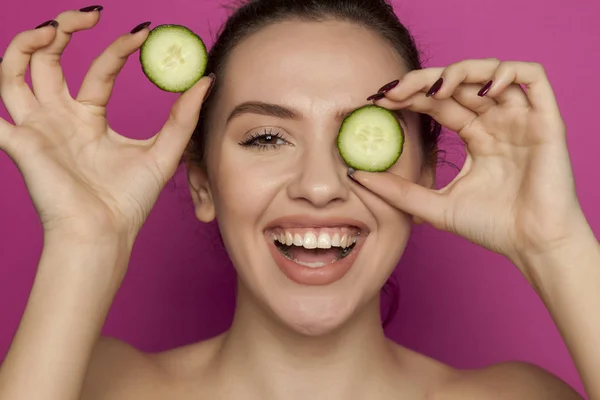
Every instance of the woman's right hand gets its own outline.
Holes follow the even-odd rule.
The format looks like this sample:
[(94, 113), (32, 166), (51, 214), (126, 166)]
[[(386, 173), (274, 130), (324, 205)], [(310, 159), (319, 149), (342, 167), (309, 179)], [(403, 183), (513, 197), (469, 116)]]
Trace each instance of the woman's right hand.
[[(15, 125), (0, 118), (0, 148), (15, 162), (23, 176), (46, 233), (57, 233), (92, 239), (99, 234), (113, 234), (125, 237), (132, 243), (167, 181), (173, 176), (197, 122), (201, 105), (212, 83), (211, 77), (203, 78), (176, 101), (162, 130), (148, 140), (133, 140), (120, 135), (111, 129), (106, 119), (106, 109), (115, 79), (128, 57), (140, 47), (148, 35), (148, 29), (123, 35), (110, 45), (92, 64), (75, 99), (70, 96), (60, 64), (60, 56), (70, 40), (72, 33), (95, 26), (99, 19), (99, 12), (66, 11), (56, 18), (57, 27), (51, 25), (19, 33), (7, 48), (0, 70), (0, 95)], [(33, 90), (25, 83), (24, 76), (29, 65)]]

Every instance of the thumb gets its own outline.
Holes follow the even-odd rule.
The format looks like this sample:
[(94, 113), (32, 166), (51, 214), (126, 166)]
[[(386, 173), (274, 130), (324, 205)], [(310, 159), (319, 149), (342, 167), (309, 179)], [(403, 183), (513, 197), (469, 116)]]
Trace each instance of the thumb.
[(215, 78), (214, 74), (210, 74), (203, 78), (187, 91), (182, 94), (172, 106), (169, 117), (161, 130), (157, 135), (156, 140), (153, 146), (154, 157), (158, 164), (166, 170), (169, 170), (177, 165), (189, 141), (198, 122), (200, 112), (202, 104), (212, 88)]
[(368, 190), (375, 194), (394, 207), (411, 215), (417, 220), (426, 222), (436, 227), (441, 227), (443, 224), (443, 217), (446, 206), (446, 201), (444, 195), (436, 191), (407, 180), (398, 175), (388, 172), (383, 172), (375, 173), (350, 169), (348, 173), (350, 178)]

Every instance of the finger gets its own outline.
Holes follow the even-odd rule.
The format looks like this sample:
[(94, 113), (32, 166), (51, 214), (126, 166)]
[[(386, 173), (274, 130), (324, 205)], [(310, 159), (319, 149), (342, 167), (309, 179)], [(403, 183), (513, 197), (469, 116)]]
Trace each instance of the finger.
[(454, 91), (451, 97), (464, 107), (475, 112), (476, 114), (481, 115), (485, 113), (493, 107), (498, 106), (498, 102), (490, 97), (477, 95), (481, 92), (481, 85), (477, 84), (460, 84)]
[(0, 150), (2, 150), (8, 153), (9, 151), (8, 146), (9, 148), (9, 142), (14, 126), (12, 125), (2, 118), (0, 118)]
[(156, 136), (156, 140), (151, 150), (157, 163), (169, 176), (175, 171), (185, 149), (197, 124), (202, 104), (211, 89), (215, 79), (213, 74), (203, 78), (190, 89), (186, 92), (182, 94), (172, 107), (169, 118), (161, 130)]
[[(500, 64), (494, 74), (494, 81), (486, 95), (495, 98), (500, 96), (504, 96), (507, 91), (519, 91), (524, 94), (532, 108), (542, 110), (547, 110), (557, 112), (558, 108), (554, 92), (548, 80), (544, 67), (537, 63), (507, 61)], [(519, 85), (523, 85), (527, 88), (524, 92)]]
[(129, 56), (137, 50), (141, 46), (148, 36), (148, 30), (144, 29), (143, 31), (133, 34), (128, 33), (120, 37), (107, 47), (103, 52), (92, 64), (83, 81), (76, 99), (82, 103), (101, 107), (105, 107), (108, 103), (113, 89), (116, 77), (125, 64)]
[[(527, 98), (526, 94), (520, 85), (511, 84), (504, 87), (503, 90), (498, 90), (494, 92), (490, 96), (489, 91), (488, 93), (481, 95), (489, 98), (493, 98), (498, 104), (507, 106), (526, 107), (532, 106)], [(487, 83), (490, 88), (495, 83), (494, 78)], [(485, 89), (485, 87), (481, 89)]]
[(363, 171), (351, 171), (351, 177), (354, 181), (378, 196), (392, 206), (432, 225), (439, 228), (443, 225), (443, 220), (446, 204), (444, 196), (433, 190), (409, 181), (391, 172), (371, 173)]
[[(445, 68), (441, 75), (443, 83), (439, 90), (433, 96), (440, 99), (452, 96), (456, 89), (463, 84), (477, 84), (481, 85), (477, 94), (482, 97), (488, 93), (496, 78), (497, 71), (502, 62), (496, 59), (490, 58), (491, 59), (473, 60), (466, 60), (454, 63)], [(505, 85), (501, 91), (496, 91), (493, 96), (487, 96), (502, 104), (509, 104), (520, 107), (529, 107), (530, 105), (525, 93), (516, 85), (510, 85), (511, 81), (509, 84)]]
[(392, 110), (404, 109), (420, 113), (429, 115), (440, 124), (449, 129), (461, 135), (463, 128), (467, 126), (478, 117), (475, 111), (467, 108), (459, 103), (456, 99), (452, 98), (443, 99), (439, 100), (432, 97), (428, 97), (422, 92), (418, 92), (401, 102), (396, 102), (386, 98), (376, 101), (376, 105)]
[(66, 11), (58, 15), (56, 19), (58, 26), (56, 29), (56, 34), (52, 42), (47, 46), (34, 53), (31, 58), (31, 74), (33, 90), (36, 96), (40, 102), (52, 101), (58, 97), (69, 96), (68, 90), (60, 62), (62, 54), (69, 42), (73, 33), (82, 30), (91, 28), (98, 23), (100, 16), (99, 12)]
[(23, 32), (16, 35), (7, 48), (1, 65), (2, 73), (2, 78), (0, 82), (0, 95), (11, 117), (16, 124), (22, 123), (26, 116), (39, 105), (37, 100), (25, 80), (31, 57), (33, 53), (49, 44), (55, 36), (56, 30), (53, 25), (48, 25), (42, 28)]
[[(412, 71), (405, 75), (400, 84), (386, 93), (386, 97), (397, 101), (401, 101), (418, 92), (423, 92), (430, 96), (440, 99), (449, 98), (461, 84), (477, 84), (489, 94), (491, 90), (491, 85), (495, 86), (494, 82), (496, 70), (501, 62), (496, 59), (484, 59), (482, 60), (466, 60), (452, 64), (445, 68), (430, 68)], [(506, 85), (502, 90), (492, 92), (490, 96), (499, 102), (513, 104), (517, 106), (529, 106), (529, 102), (517, 85)], [(492, 81), (489, 87), (485, 85)]]

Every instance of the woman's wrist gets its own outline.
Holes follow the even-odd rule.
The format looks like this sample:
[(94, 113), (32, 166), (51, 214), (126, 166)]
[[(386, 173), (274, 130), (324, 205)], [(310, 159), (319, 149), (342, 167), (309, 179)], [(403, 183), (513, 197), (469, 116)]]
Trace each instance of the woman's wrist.
[(600, 269), (600, 244), (587, 222), (571, 232), (565, 235), (563, 240), (548, 246), (542, 251), (531, 251), (521, 253), (512, 261), (526, 277), (538, 292), (550, 286), (559, 285), (566, 275), (575, 276), (583, 273), (582, 269), (596, 268)]
[(83, 233), (76, 235), (69, 233), (55, 231), (44, 236), (44, 243), (38, 269), (38, 275), (43, 275), (47, 270), (50, 276), (59, 276), (68, 282), (72, 279), (80, 284), (89, 280), (91, 290), (96, 287), (102, 291), (103, 283), (118, 288), (126, 272), (132, 251), (133, 242), (122, 236), (114, 233)]
[(65, 227), (44, 231), (44, 249), (49, 247), (52, 248), (56, 247), (61, 248), (63, 247), (71, 249), (89, 249), (93, 251), (101, 250), (109, 254), (118, 253), (123, 253), (130, 254), (137, 235), (112, 230), (88, 228), (84, 229), (74, 229)]

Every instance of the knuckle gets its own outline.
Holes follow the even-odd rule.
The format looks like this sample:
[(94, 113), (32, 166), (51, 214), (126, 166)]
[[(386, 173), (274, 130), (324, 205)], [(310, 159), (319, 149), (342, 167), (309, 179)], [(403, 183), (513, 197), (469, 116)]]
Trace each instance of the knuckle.
[(455, 62), (448, 65), (444, 70), (442, 74), (443, 76), (447, 77), (447, 76), (456, 74), (459, 71), (465, 70), (470, 60), (463, 60), (461, 61)]
[(544, 66), (541, 64), (536, 62), (532, 62), (528, 64), (530, 65), (530, 66), (535, 72), (536, 73), (541, 75), (545, 75), (546, 73)]
[(402, 79), (404, 82), (412, 80), (421, 75), (426, 70), (424, 69), (415, 69), (406, 73)]
[[(54, 34), (49, 35), (45, 32), (40, 37), (40, 31), (36, 30), (30, 30), (21, 32), (14, 36), (8, 46), (5, 54), (7, 59), (12, 60), (15, 53), (19, 53), (22, 55), (29, 55), (46, 46), (54, 38)], [(4, 60), (3, 64), (6, 64), (8, 60)]]
[(519, 64), (512, 61), (501, 61), (496, 68), (497, 72), (501, 73), (503, 72), (517, 69), (518, 65)]
[(67, 21), (69, 18), (73, 16), (73, 11), (69, 10), (59, 13), (55, 18), (55, 20), (60, 23), (63, 22)]
[(13, 39), (9, 45), (9, 48), (15, 48), (20, 51), (27, 49), (33, 41), (33, 35), (30, 34), (31, 31), (24, 31), (14, 35)]

